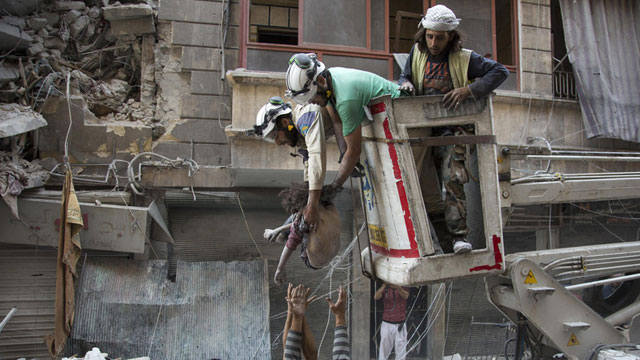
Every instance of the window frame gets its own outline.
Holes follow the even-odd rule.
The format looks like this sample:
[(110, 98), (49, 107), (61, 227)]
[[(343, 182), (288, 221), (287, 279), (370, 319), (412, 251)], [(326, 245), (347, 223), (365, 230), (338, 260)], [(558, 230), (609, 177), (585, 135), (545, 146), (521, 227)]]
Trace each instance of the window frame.
[[(511, 91), (520, 91), (520, 58), (519, 35), (519, 17), (518, 19), (519, 0), (511, 0), (511, 20), (513, 49), (512, 54), (515, 65), (504, 65), (510, 72), (516, 75), (516, 90), (508, 90)], [(497, 62), (497, 53), (496, 14), (496, 0), (491, 0), (491, 27), (492, 49), (492, 54), (495, 54), (495, 59)], [(423, 0), (425, 13), (428, 7), (438, 5), (438, 0)]]
[[(305, 0), (298, 0), (298, 45), (277, 44), (253, 42), (249, 41), (249, 22), (250, 0), (241, 0), (240, 31), (240, 44), (238, 52), (238, 65), (243, 68), (247, 68), (247, 56), (248, 50), (264, 50), (288, 52), (315, 52), (320, 60), (325, 55), (368, 58), (388, 61), (388, 70), (387, 79), (393, 80), (394, 60), (390, 50), (391, 46), (389, 36), (390, 32), (389, 15), (389, 0), (385, 0), (385, 19), (384, 23), (385, 43), (384, 50), (371, 50), (371, 0), (365, 0), (366, 32), (366, 48), (327, 44), (321, 44), (303, 41), (304, 27), (304, 10)], [(519, 8), (519, 0), (510, 0), (512, 4), (511, 18), (513, 49), (512, 54), (515, 65), (504, 65), (508, 70), (516, 75), (516, 91), (520, 91), (520, 71), (519, 22), (518, 14)], [(496, 16), (496, 0), (491, 0), (491, 23), (492, 53), (497, 55)], [(423, 0), (423, 13), (430, 7), (437, 4), (438, 0)]]
[(387, 78), (392, 80), (393, 74), (393, 56), (389, 51), (389, 25), (388, 21), (389, 13), (389, 0), (385, 0), (385, 46), (384, 50), (371, 50), (371, 0), (365, 0), (366, 32), (366, 47), (357, 47), (327, 44), (321, 44), (303, 41), (304, 27), (304, 6), (305, 0), (298, 0), (298, 45), (277, 44), (253, 42), (249, 41), (249, 22), (250, 0), (241, 0), (241, 10), (240, 33), (241, 38), (239, 50), (238, 66), (247, 68), (247, 56), (248, 50), (264, 50), (288, 52), (313, 52), (317, 54), (318, 58), (322, 60), (324, 54), (328, 55), (354, 57), (386, 60), (388, 64), (388, 71)]

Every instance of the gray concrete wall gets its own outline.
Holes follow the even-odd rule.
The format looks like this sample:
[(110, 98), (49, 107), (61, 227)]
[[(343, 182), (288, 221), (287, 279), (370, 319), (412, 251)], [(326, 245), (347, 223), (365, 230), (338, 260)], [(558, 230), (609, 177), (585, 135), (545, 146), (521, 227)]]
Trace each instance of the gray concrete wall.
[[(230, 5), (229, 28), (223, 26), (223, 1), (196, 1), (160, 0), (158, 12), (158, 42), (156, 46), (156, 76), (158, 88), (156, 99), (157, 105), (156, 119), (164, 128), (164, 133), (153, 145), (153, 151), (171, 157), (192, 158), (201, 165), (229, 165), (231, 158), (223, 128), (231, 122), (231, 106), (230, 89), (223, 75), (227, 69), (236, 69), (238, 62), (238, 53), (239, 39), (238, 30), (240, 6), (237, 0), (225, 3)], [(225, 31), (227, 31), (227, 39), (223, 50), (222, 41)]]

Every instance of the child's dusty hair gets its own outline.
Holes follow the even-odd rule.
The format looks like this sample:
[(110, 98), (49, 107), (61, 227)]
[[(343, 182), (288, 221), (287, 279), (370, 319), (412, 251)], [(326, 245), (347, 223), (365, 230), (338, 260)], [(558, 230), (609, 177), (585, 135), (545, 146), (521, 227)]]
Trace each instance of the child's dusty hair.
[[(281, 200), (281, 204), (288, 214), (296, 214), (306, 206), (308, 198), (308, 183), (291, 183), (291, 185), (281, 191), (278, 195)], [(323, 190), (328, 187), (326, 184), (323, 188), (322, 194), (320, 200), (320, 205), (326, 207), (332, 204), (332, 200), (328, 198), (329, 192)]]

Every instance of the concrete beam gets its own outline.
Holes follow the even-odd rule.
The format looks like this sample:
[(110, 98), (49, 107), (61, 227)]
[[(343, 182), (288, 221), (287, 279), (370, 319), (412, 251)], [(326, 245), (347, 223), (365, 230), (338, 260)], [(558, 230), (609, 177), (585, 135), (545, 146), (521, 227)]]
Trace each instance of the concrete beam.
[(33, 110), (29, 107), (16, 104), (0, 104), (0, 138), (17, 135), (34, 130), (47, 125), (46, 120), (38, 113)]
[(2, 21), (0, 21), (0, 50), (5, 50), (18, 49), (22, 50), (27, 49), (32, 44), (33, 38), (25, 32), (19, 28)]
[[(218, 189), (251, 188), (255, 187), (264, 188), (282, 188), (288, 186), (292, 182), (303, 182), (303, 169), (298, 170), (280, 169), (240, 169), (222, 166), (203, 166), (190, 177), (186, 168), (169, 168), (143, 165), (141, 185), (146, 188), (163, 187), (183, 188), (191, 186), (202, 189)], [(333, 179), (337, 171), (328, 171), (325, 179)]]
[(103, 15), (106, 20), (124, 20), (136, 18), (147, 17), (153, 17), (153, 9), (149, 5), (143, 4), (131, 4), (129, 5), (112, 6), (102, 7)]
[[(80, 235), (82, 249), (143, 253), (148, 219), (147, 208), (89, 203), (80, 203), (84, 225)], [(57, 247), (60, 222), (60, 214), (61, 202), (57, 200), (32, 199), (21, 197), (18, 201), (20, 220), (14, 218), (3, 201), (0, 205), (0, 226), (6, 234), (12, 235), (3, 237), (2, 242), (9, 243)]]
[(112, 35), (117, 36), (133, 34), (146, 34), (155, 32), (155, 25), (152, 17), (138, 17), (140, 18), (135, 18), (120, 20), (110, 20), (111, 26), (110, 30)]

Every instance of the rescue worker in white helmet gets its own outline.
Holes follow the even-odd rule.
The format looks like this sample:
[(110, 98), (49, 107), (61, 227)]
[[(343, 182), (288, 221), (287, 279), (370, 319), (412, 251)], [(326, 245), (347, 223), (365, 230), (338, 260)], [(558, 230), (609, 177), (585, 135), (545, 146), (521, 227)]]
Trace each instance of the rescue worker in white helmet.
[[(253, 132), (266, 141), (298, 148), (298, 152), (303, 159), (304, 165), (304, 179), (307, 186), (308, 196), (306, 204), (302, 210), (302, 218), (313, 234), (316, 229), (316, 225), (321, 224), (330, 219), (339, 221), (335, 207), (323, 207), (320, 202), (326, 170), (326, 140), (334, 134), (333, 125), (333, 109), (310, 104), (306, 105), (297, 105), (294, 109), (280, 97), (274, 96), (259, 110)], [(323, 234), (319, 241), (304, 242), (301, 255), (306, 265), (312, 268), (319, 268), (325, 265), (335, 255), (333, 251), (339, 249), (339, 231), (337, 238), (324, 240), (327, 229), (319, 229), (318, 234)], [(286, 237), (287, 242), (281, 256), (276, 275), (275, 281), (281, 284), (284, 280), (284, 268), (293, 251), (302, 241), (302, 236), (290, 235), (289, 226), (282, 225), (277, 231), (265, 231), (265, 236), (270, 241), (283, 242)], [(336, 137), (339, 146), (345, 142), (339, 132)], [(294, 214), (286, 221), (285, 225), (294, 221)], [(332, 242), (337, 239), (337, 248)]]
[(398, 85), (375, 74), (361, 70), (338, 67), (327, 69), (323, 63), (317, 59), (315, 54), (309, 54), (299, 53), (292, 56), (289, 61), (289, 65), (286, 75), (286, 84), (288, 89), (285, 95), (299, 104), (311, 103), (321, 106), (331, 105), (339, 116), (342, 124), (341, 128), (346, 144), (346, 151), (343, 158), (332, 186), (339, 189), (352, 173), (360, 157), (362, 136), (361, 131), (361, 125), (366, 116), (364, 108), (372, 99), (384, 95), (390, 95), (394, 98), (402, 96)]

